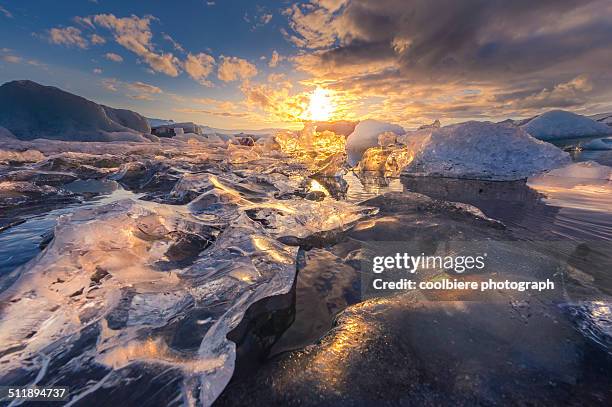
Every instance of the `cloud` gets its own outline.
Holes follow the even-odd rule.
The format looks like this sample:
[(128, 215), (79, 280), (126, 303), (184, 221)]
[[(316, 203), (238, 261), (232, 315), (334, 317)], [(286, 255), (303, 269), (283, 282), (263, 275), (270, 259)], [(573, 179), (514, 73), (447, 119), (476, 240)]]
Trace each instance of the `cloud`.
[(27, 60), (20, 56), (14, 54), (12, 49), (6, 48), (0, 48), (0, 53), (5, 55), (0, 55), (0, 61), (16, 64), (26, 63), (28, 65), (37, 67), (42, 68), (46, 70), (47, 66), (37, 60), (33, 59), (27, 59)]
[(149, 94), (127, 94), (126, 96), (131, 99), (145, 101), (152, 101), (156, 100)]
[(95, 26), (92, 20), (92, 17), (89, 16), (85, 17), (75, 16), (72, 20), (77, 24), (85, 28), (91, 29), (95, 29)]
[(258, 84), (246, 82), (242, 84), (240, 88), (245, 97), (244, 102), (245, 106), (249, 109), (263, 113), (265, 120), (273, 122), (294, 122), (299, 120), (307, 109), (309, 100), (309, 96), (304, 92), (293, 94), (291, 92), (293, 86), (291, 82), (286, 81), (270, 84)]
[(116, 79), (112, 78), (107, 78), (102, 81), (102, 86), (107, 90), (113, 92), (117, 92), (119, 87), (120, 83), (121, 82)]
[(247, 117), (251, 115), (246, 112), (238, 112), (220, 111), (203, 109), (185, 108), (177, 108), (173, 111), (184, 113), (191, 113), (189, 114), (200, 113), (205, 114), (222, 117), (241, 118)]
[(150, 28), (150, 24), (155, 18), (149, 15), (141, 18), (134, 15), (127, 17), (119, 18), (112, 14), (101, 14), (93, 16), (93, 22), (97, 25), (109, 29), (113, 34), (116, 42), (137, 55), (155, 72), (160, 72), (172, 77), (178, 76), (180, 72), (180, 61), (171, 53), (157, 52), (152, 43), (152, 33)]
[(53, 28), (49, 30), (48, 35), (49, 42), (60, 45), (64, 45), (70, 47), (74, 46), (79, 48), (84, 49), (88, 48), (89, 43), (81, 34), (81, 30), (75, 27), (69, 26), (71, 27), (59, 28)]
[(128, 83), (127, 86), (130, 89), (134, 91), (149, 94), (160, 94), (164, 92), (159, 88), (159, 87), (138, 81), (136, 82)]
[(102, 74), (103, 70), (102, 72), (102, 69), (98, 68), (94, 68), (93, 71), (94, 74)]
[(13, 14), (5, 8), (2, 6), (0, 6), (0, 13), (1, 13), (7, 18), (14, 18)]
[(273, 17), (273, 15), (269, 13), (267, 13), (262, 15), (261, 14), (259, 21), (260, 19), (260, 23), (264, 25), (268, 24), (272, 19)]
[(4, 55), (3, 57), (2, 55), (2, 60), (6, 62), (13, 63), (21, 63), (23, 59), (21, 57), (13, 55)]
[(117, 63), (123, 62), (123, 57), (122, 57), (119, 55), (118, 54), (109, 52), (109, 53), (104, 54), (104, 56), (105, 58), (114, 62), (119, 62)]
[(535, 108), (533, 109), (554, 108), (565, 108), (580, 105), (584, 103), (588, 100), (588, 95), (593, 89), (593, 84), (589, 77), (585, 75), (580, 75), (567, 82), (560, 83), (549, 89), (543, 89), (538, 92), (530, 94), (524, 97), (518, 97), (514, 99), (506, 100), (505, 103), (515, 108), (526, 109)]
[(194, 55), (189, 53), (184, 63), (184, 69), (193, 79), (206, 86), (210, 86), (212, 85), (206, 78), (209, 76), (213, 69), (215, 64), (215, 59), (211, 56), (205, 53), (201, 53)]
[(272, 53), (272, 55), (269, 62), (268, 61), (268, 66), (272, 68), (277, 67), (281, 59), (281, 57), (277, 51), (275, 49)]
[(164, 94), (161, 88), (140, 81), (132, 82), (123, 82), (115, 78), (107, 78), (101, 81), (103, 87), (107, 90), (113, 92), (117, 92), (120, 90), (126, 90), (125, 96), (135, 100), (142, 100), (151, 101), (155, 100), (154, 95)]
[(184, 47), (173, 38), (169, 35), (165, 33), (162, 33), (162, 35), (164, 39), (172, 44), (175, 50), (179, 51), (184, 53), (185, 51)]
[(222, 56), (222, 61), (218, 71), (218, 78), (225, 82), (229, 82), (237, 80), (243, 80), (248, 79), (258, 74), (257, 67), (246, 60), (236, 57), (228, 57)]
[(297, 69), (311, 76), (305, 81), (311, 84), (323, 84), (337, 91), (352, 95), (362, 107), (363, 114), (377, 114), (405, 124), (419, 118), (427, 120), (442, 117), (452, 121), (484, 116), (531, 115), (538, 109), (550, 106), (574, 106), (584, 108), (612, 98), (612, 75), (609, 70), (609, 59), (612, 54), (612, 2), (605, 0), (544, 0), (536, 2), (525, 0), (504, 1), (466, 0), (384, 0), (312, 0), (306, 3), (296, 4), (285, 10), (290, 30), (284, 32), (285, 38), (302, 50), (291, 59)]
[(102, 37), (96, 34), (92, 34), (90, 37), (90, 40), (92, 44), (97, 45), (101, 45), (106, 43), (106, 40)]

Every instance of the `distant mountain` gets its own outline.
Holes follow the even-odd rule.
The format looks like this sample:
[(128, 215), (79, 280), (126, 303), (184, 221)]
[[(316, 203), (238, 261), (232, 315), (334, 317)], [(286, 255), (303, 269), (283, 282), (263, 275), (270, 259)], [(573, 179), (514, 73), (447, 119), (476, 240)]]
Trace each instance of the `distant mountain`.
[(28, 140), (39, 138), (78, 141), (114, 141), (118, 140), (137, 141), (146, 141), (151, 129), (145, 118), (139, 114), (130, 110), (116, 109), (96, 103), (81, 97), (51, 86), (45, 86), (29, 80), (21, 80), (4, 83), (0, 88), (0, 126), (7, 128), (19, 139)]
[(610, 113), (603, 113), (590, 116), (589, 117), (594, 120), (609, 125), (607, 126), (612, 126), (612, 112), (608, 112)]
[(561, 110), (553, 110), (540, 115), (521, 126), (525, 131), (534, 137), (543, 140), (566, 139), (599, 136), (604, 136), (612, 134), (612, 128), (602, 123), (581, 115)]
[[(219, 135), (231, 135), (244, 134), (260, 136), (263, 135), (273, 134), (283, 129), (271, 128), (254, 130), (244, 129), (225, 129), (215, 128), (205, 125), (196, 124), (192, 122), (176, 122), (171, 119), (146, 118), (152, 129), (159, 128), (164, 128), (157, 131), (153, 131), (154, 134), (164, 132), (170, 134), (174, 133), (171, 131), (175, 128), (183, 128), (184, 132), (187, 133), (191, 132), (199, 134), (208, 135), (214, 134)], [(200, 129), (196, 131), (193, 130), (193, 126), (196, 126)]]
[(253, 130), (245, 129), (223, 129), (200, 125), (203, 134), (211, 134), (234, 135), (238, 134), (255, 135), (259, 136), (263, 135), (274, 134), (284, 129), (273, 128), (269, 128)]

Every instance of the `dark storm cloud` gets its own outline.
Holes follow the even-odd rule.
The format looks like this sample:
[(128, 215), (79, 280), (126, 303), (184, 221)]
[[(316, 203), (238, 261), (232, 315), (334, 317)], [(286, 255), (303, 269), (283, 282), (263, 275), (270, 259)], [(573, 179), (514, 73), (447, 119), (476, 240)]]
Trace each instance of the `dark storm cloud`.
[(538, 1), (508, 0), (353, 0), (335, 18), (340, 45), (321, 54), (321, 59), (326, 63), (337, 66), (359, 63), (367, 63), (375, 59), (386, 59), (395, 55), (406, 74), (448, 75), (499, 74), (511, 75), (542, 69), (575, 58), (587, 57), (599, 50), (611, 50), (612, 20), (602, 15), (587, 15), (599, 6), (605, 15), (609, 10), (609, 0), (542, 0)]

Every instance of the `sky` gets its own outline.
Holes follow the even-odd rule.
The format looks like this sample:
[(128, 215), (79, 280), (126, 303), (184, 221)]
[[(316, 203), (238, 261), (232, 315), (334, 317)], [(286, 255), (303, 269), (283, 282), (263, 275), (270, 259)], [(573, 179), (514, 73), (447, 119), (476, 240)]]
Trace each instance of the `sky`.
[(113, 107), (132, 109), (149, 117), (187, 121), (226, 129), (297, 128), (309, 115), (310, 96), (324, 92), (332, 107), (330, 119), (381, 119), (412, 128), (438, 120), (445, 124), (470, 120), (495, 120), (529, 117), (554, 108), (589, 114), (612, 111), (612, 0), (313, 0), (300, 2), (247, 0), (61, 0), (0, 0), (0, 82), (27, 78), (46, 85), (52, 85)]

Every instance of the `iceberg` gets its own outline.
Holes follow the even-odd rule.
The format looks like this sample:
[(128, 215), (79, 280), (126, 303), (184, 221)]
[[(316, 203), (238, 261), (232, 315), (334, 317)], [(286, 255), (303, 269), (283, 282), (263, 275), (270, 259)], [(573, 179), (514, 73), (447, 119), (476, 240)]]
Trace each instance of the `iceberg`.
[(146, 142), (147, 138), (142, 135), (150, 133), (150, 127), (145, 118), (135, 112), (123, 109), (113, 109), (51, 86), (44, 86), (32, 81), (23, 80), (8, 82), (0, 86), (0, 125), (8, 129), (17, 138), (23, 140), (31, 140), (39, 138), (78, 141), (127, 141)]
[(599, 136), (604, 136), (612, 134), (612, 127), (584, 116), (569, 112), (560, 110), (553, 110), (537, 117), (525, 124), (521, 126), (525, 131), (534, 137), (543, 140), (566, 139)]
[(581, 149), (586, 150), (612, 150), (612, 138), (601, 138), (597, 139), (594, 139), (587, 142), (581, 145)]
[(562, 166), (570, 162), (569, 154), (551, 144), (535, 139), (520, 128), (508, 125), (471, 121), (434, 130), (428, 136), (422, 131), (418, 131), (411, 137), (410, 133), (401, 139), (415, 152), (415, 159), (404, 169), (403, 174), (417, 176), (427, 176), (495, 180), (513, 180), (524, 179), (532, 175)]
[(405, 130), (400, 126), (393, 124), (368, 119), (361, 122), (356, 126), (354, 131), (349, 135), (346, 141), (346, 151), (348, 155), (348, 161), (349, 165), (354, 166), (358, 164), (366, 150), (371, 147), (376, 147), (380, 146), (379, 141), (379, 135), (386, 133), (393, 133), (399, 136), (405, 134)]
[(590, 116), (588, 116), (592, 119), (605, 124), (609, 126), (612, 126), (612, 112), (607, 112), (609, 113), (603, 113)]

